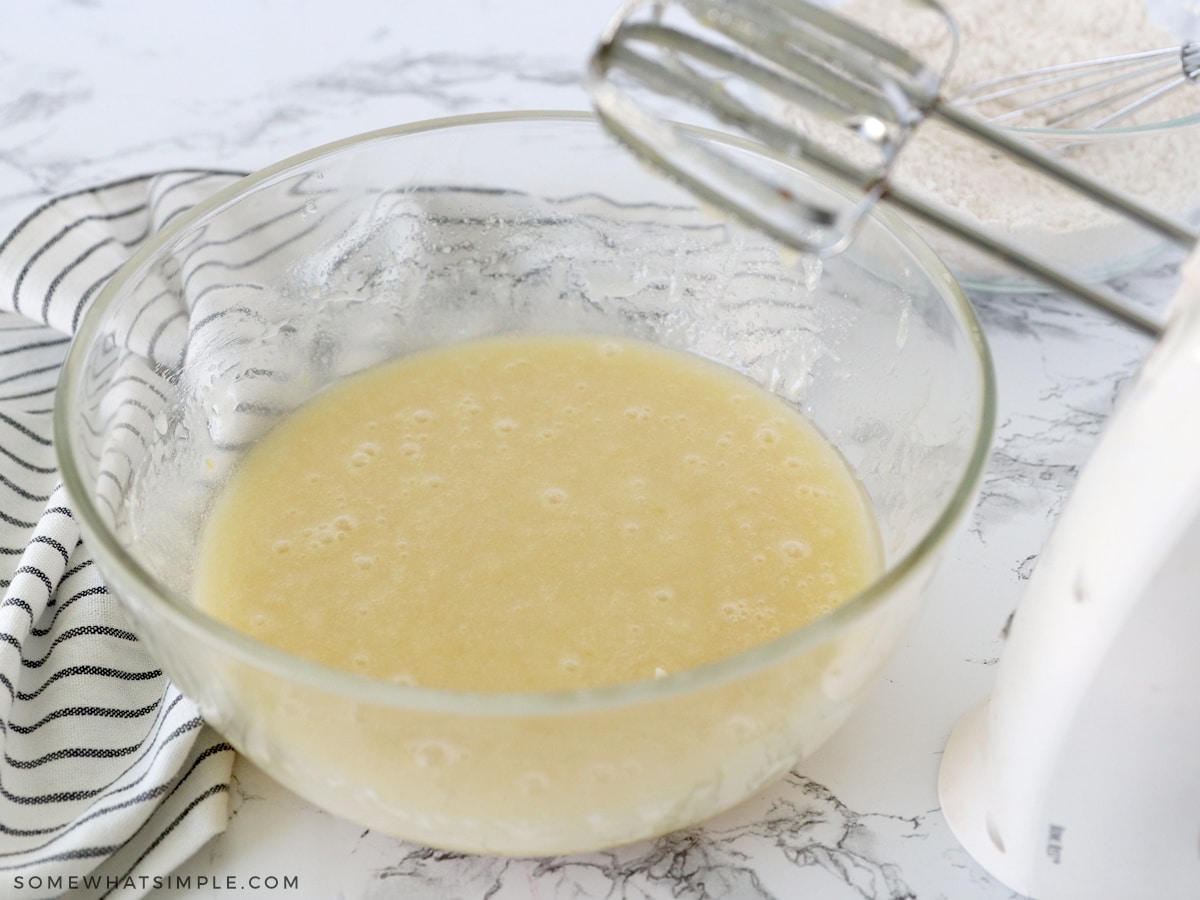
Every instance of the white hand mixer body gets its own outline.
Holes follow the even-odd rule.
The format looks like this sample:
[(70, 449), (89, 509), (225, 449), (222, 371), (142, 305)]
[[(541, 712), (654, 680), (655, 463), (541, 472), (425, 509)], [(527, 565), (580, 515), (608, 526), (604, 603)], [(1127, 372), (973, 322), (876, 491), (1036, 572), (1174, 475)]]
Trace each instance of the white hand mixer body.
[(961, 719), (946, 748), (938, 783), (943, 811), (956, 837), (981, 864), (1012, 889), (1039, 900), (1193, 900), (1200, 895), (1200, 256), (1193, 253), (1172, 307), (1168, 327), (1107, 426), (1047, 544), (1011, 624), (991, 700)]

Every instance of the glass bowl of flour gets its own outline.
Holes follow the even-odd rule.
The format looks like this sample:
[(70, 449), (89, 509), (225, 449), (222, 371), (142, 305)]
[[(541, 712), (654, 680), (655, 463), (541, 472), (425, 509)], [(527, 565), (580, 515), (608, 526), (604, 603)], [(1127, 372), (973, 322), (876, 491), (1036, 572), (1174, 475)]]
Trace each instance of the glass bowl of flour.
[[(1166, 248), (1163, 239), (970, 137), (935, 122), (921, 124), (900, 154), (893, 178), (984, 227), (1018, 247), (1036, 253), (1093, 281), (1105, 281), (1129, 272), (1158, 256)], [(1174, 0), (1098, 0), (1084, 4), (1048, 3), (1041, 0), (945, 0), (943, 6), (959, 27), (959, 53), (944, 81), (943, 95), (952, 98), (968, 86), (1045, 66), (1173, 46), (1200, 35), (1200, 12), (1195, 5)], [(1093, 130), (1040, 127), (1036, 118), (1007, 130), (1158, 210), (1194, 221), (1200, 208), (1200, 88), (1188, 84), (1165, 95), (1122, 124)], [(966, 288), (994, 291), (1043, 290), (1043, 285), (959, 240), (920, 225), (927, 239)], [(935, 39), (906, 5), (882, 0), (852, 0), (838, 9), (921, 56), (936, 56)], [(990, 118), (1004, 113), (1002, 106), (979, 110)]]

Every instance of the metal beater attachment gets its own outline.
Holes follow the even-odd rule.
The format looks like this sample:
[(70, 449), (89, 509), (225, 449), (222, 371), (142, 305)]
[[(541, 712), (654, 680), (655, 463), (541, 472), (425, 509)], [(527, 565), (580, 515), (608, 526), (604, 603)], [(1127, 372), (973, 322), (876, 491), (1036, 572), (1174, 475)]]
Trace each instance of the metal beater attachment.
[(1049, 66), (974, 84), (952, 98), (956, 105), (974, 109), (995, 123), (1054, 128), (1095, 129), (1119, 124), (1178, 88), (1194, 84), (1200, 76), (1200, 42), (1188, 41), (1181, 46)]
[(612, 133), (648, 162), (707, 202), (797, 250), (827, 256), (845, 247), (862, 217), (876, 202), (886, 202), (966, 241), (1050, 285), (1076, 295), (1147, 332), (1157, 333), (1162, 326), (1110, 288), (1085, 282), (1051, 262), (1011, 246), (958, 214), (890, 181), (891, 170), (913, 129), (927, 118), (937, 118), (1186, 248), (1196, 243), (1200, 232), (1088, 177), (1058, 159), (943, 100), (938, 89), (957, 48), (956, 28), (935, 0), (911, 0), (912, 7), (945, 33), (941, 59), (926, 60), (824, 7), (805, 0), (635, 0), (620, 10), (604, 33), (589, 63), (588, 86), (598, 115)]
[[(855, 224), (884, 192), (891, 166), (913, 127), (920, 123), (935, 100), (942, 74), (899, 48), (815, 5), (765, 0), (634, 0), (619, 13), (591, 59), (589, 88), (602, 121), (626, 144), (697, 194), (798, 249), (823, 255), (837, 252), (851, 239)], [(846, 191), (813, 196), (786, 164), (753, 171), (742, 148), (701, 140), (683, 121), (733, 132), (777, 153), (781, 162), (795, 161)], [(950, 20), (943, 19), (953, 54), (954, 39)]]

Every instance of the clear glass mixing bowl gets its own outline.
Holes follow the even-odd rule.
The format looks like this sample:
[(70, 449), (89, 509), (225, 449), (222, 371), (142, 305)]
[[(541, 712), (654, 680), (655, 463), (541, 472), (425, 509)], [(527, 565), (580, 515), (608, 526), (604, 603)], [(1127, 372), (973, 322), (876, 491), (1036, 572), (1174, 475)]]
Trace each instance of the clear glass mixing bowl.
[[(300, 155), (240, 181), (169, 225), (115, 276), (85, 314), (66, 364), (56, 407), (56, 444), (65, 483), (96, 563), (166, 671), (239, 750), (283, 784), (340, 816), (413, 841), (468, 851), (524, 855), (589, 850), (674, 830), (728, 808), (793, 767), (846, 719), (903, 634), (948, 538), (970, 508), (986, 460), (994, 414), (992, 374), (984, 340), (958, 286), (930, 251), (893, 217), (872, 215), (848, 253), (823, 265), (781, 255), (766, 239), (714, 218), (682, 190), (645, 170), (585, 114), (534, 112), (424, 122), (356, 137)], [(192, 569), (206, 512), (245, 450), (280, 418), (333, 381), (421, 347), (506, 332), (585, 332), (631, 336), (705, 355), (740, 370), (796, 405), (836, 444), (861, 480), (877, 514), (887, 559), (886, 574), (824, 619), (736, 657), (660, 679), (580, 692), (528, 695), (448, 692), (379, 681), (291, 656), (215, 622), (191, 603)]]

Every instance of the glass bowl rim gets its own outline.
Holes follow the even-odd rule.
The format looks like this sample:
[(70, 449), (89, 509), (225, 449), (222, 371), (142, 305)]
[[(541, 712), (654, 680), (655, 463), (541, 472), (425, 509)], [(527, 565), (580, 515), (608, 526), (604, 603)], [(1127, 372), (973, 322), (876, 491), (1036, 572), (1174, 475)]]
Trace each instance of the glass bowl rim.
[[(178, 216), (151, 238), (111, 277), (83, 313), (60, 374), (53, 416), (54, 446), (63, 483), (82, 534), (107, 583), (106, 569), (113, 572), (116, 598), (128, 609), (120, 594), (128, 590), (176, 628), (248, 666), (289, 682), (376, 706), (471, 716), (527, 716), (573, 714), (661, 700), (741, 678), (790, 658), (836, 632), (845, 623), (873, 610), (947, 540), (973, 501), (990, 453), (996, 409), (995, 375), (987, 343), (969, 300), (935, 253), (897, 215), (879, 207), (870, 212), (920, 264), (958, 320), (973, 348), (982, 394), (971, 454), (950, 498), (919, 542), (867, 587), (825, 615), (769, 642), (706, 664), (658, 678), (585, 689), (529, 693), (468, 692), (395, 683), (317, 663), (262, 642), (216, 620), (171, 591), (137, 563), (103, 521), (71, 453), (74, 387), (108, 308), (161, 250), (198, 222), (287, 171), (356, 146), (408, 136), (484, 126), (559, 123), (603, 127), (590, 112), (564, 110), (528, 110), (469, 114), (428, 119), (353, 135), (295, 154), (237, 180)], [(706, 137), (754, 150), (752, 143), (697, 128)]]

